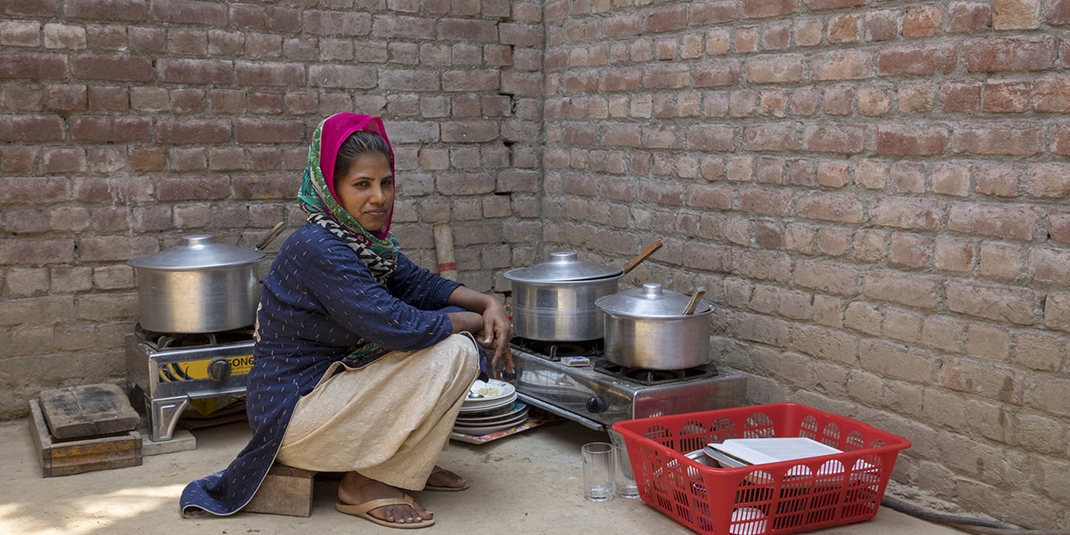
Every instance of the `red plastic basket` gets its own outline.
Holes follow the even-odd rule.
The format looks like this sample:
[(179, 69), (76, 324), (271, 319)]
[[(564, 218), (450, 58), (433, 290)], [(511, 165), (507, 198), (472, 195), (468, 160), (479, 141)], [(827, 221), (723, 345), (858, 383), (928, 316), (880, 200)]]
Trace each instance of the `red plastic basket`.
[[(720, 535), (765, 535), (786, 534), (869, 520), (876, 514), (899, 452), (910, 447), (910, 441), (855, 420), (793, 403), (771, 404), (615, 422), (612, 428), (623, 436), (642, 500), (697, 532)], [(845, 453), (783, 462), (732, 468), (712, 468), (684, 455), (730, 438), (761, 438), (765, 437), (806, 437), (839, 449)]]

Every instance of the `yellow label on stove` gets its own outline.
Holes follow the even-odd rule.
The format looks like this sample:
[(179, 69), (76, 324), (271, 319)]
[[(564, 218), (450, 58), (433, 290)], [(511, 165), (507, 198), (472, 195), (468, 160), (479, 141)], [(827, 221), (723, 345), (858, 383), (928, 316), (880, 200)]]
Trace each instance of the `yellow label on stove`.
[(254, 357), (250, 354), (230, 357), (216, 357), (209, 359), (172, 363), (160, 368), (159, 377), (161, 382), (172, 382), (213, 378), (210, 372), (213, 362), (224, 361), (226, 364), (216, 364), (217, 367), (224, 369), (227, 363), (230, 369), (229, 375), (240, 375), (248, 373), (254, 362)]

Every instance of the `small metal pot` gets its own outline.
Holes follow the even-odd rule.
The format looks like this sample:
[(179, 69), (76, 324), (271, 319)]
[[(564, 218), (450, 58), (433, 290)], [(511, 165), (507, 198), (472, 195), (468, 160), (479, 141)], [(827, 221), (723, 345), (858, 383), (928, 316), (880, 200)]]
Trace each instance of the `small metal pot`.
[(525, 268), (518, 268), (504, 272), (504, 277), (512, 282), (512, 316), (514, 332), (518, 336), (539, 341), (585, 341), (603, 338), (603, 321), (601, 312), (593, 305), (598, 298), (617, 292), (619, 279), (624, 275), (624, 271), (578, 260), (575, 252), (553, 252), (550, 261)]
[(135, 270), (138, 290), (139, 324), (146, 330), (164, 333), (208, 333), (242, 328), (253, 324), (259, 298), (257, 264), (266, 257), (261, 250), (283, 229), (280, 223), (253, 250), (214, 242), (212, 236), (196, 235), (183, 237), (180, 244), (155, 254), (135, 258), (127, 261)]
[(693, 314), (684, 314), (691, 300), (687, 295), (663, 289), (659, 283), (647, 283), (642, 287), (599, 298), (595, 304), (605, 315), (605, 356), (610, 362), (624, 367), (657, 370), (678, 370), (704, 365), (709, 360), (711, 323), (709, 317), (716, 308), (714, 304), (703, 299), (699, 301)]

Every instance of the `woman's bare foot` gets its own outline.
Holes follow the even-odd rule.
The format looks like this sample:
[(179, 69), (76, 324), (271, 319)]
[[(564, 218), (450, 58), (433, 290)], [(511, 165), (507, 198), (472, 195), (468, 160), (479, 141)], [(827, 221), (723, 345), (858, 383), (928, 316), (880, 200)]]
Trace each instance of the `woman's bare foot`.
[(425, 490), (463, 490), (469, 487), (466, 480), (460, 476), (436, 465), (427, 480)]
[[(388, 498), (401, 498), (405, 495), (401, 490), (371, 479), (354, 472), (347, 472), (338, 486), (337, 496), (342, 503), (356, 505), (368, 502), (372, 500)], [(412, 524), (433, 519), (433, 514), (418, 504), (414, 502), (412, 506), (402, 504), (379, 507), (371, 510), (368, 514), (385, 521), (403, 524)]]

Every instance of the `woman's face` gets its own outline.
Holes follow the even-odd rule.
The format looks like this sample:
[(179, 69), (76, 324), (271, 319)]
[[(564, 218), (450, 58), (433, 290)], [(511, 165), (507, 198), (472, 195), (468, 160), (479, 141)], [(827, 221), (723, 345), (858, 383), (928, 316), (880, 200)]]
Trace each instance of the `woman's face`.
[(342, 177), (336, 177), (335, 190), (340, 204), (369, 232), (379, 231), (385, 224), (392, 209), (395, 194), (393, 176), (387, 157), (380, 153), (363, 155), (355, 160), (347, 173)]

